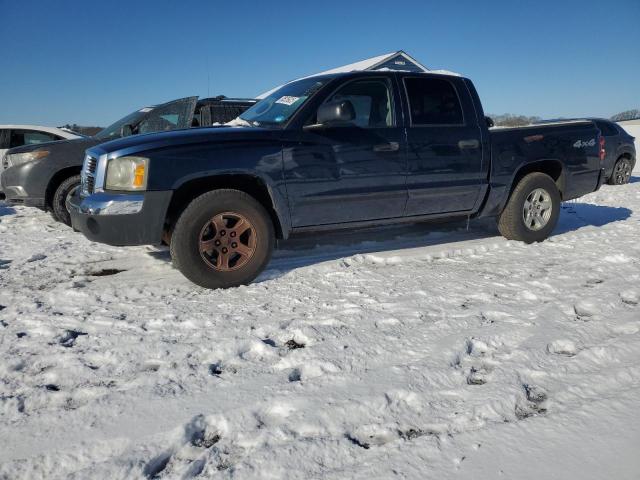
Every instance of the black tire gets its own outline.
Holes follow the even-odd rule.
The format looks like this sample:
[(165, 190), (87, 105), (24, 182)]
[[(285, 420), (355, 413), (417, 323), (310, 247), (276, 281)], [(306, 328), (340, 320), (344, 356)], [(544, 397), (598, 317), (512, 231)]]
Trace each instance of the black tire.
[(621, 156), (615, 163), (611, 176), (608, 180), (608, 185), (621, 185), (629, 183), (632, 172), (634, 166), (631, 159), (625, 156)]
[[(501, 234), (507, 239), (523, 241), (527, 243), (539, 242), (549, 237), (556, 225), (559, 217), (561, 201), (559, 190), (553, 179), (544, 173), (536, 172), (527, 175), (520, 180), (511, 194), (506, 206), (498, 220), (498, 228)], [(536, 209), (536, 205), (541, 204), (535, 202), (535, 192), (545, 191), (549, 197), (543, 202), (546, 206), (548, 200), (551, 206), (547, 216), (546, 208)], [(528, 211), (531, 206), (534, 214), (540, 216), (539, 223), (532, 226), (531, 223), (535, 223), (535, 219), (525, 221), (526, 216), (525, 207)], [(542, 221), (546, 218), (546, 222)]]
[[(194, 283), (205, 288), (227, 288), (248, 284), (262, 272), (270, 260), (275, 244), (274, 226), (268, 213), (262, 205), (249, 195), (241, 191), (228, 189), (221, 189), (208, 192), (194, 199), (180, 215), (171, 236), (170, 251), (174, 266), (186, 277)], [(224, 230), (215, 228), (213, 220), (224, 216), (229, 215), (232, 222), (234, 215), (249, 222), (251, 242), (242, 240), (254, 250), (251, 255), (243, 256), (229, 252), (229, 256), (236, 255), (226, 262), (226, 268), (234, 268), (224, 271), (213, 265), (221, 254), (217, 247), (209, 252), (201, 251), (201, 241), (210, 242), (225, 234)], [(214, 233), (209, 240), (203, 240), (204, 236), (211, 229)], [(224, 241), (232, 242), (230, 232)], [(232, 266), (233, 260), (238, 258), (236, 266)], [(232, 232), (233, 225), (227, 231)], [(224, 221), (229, 221), (226, 216)], [(226, 246), (231, 248), (231, 243)]]
[(80, 185), (80, 175), (75, 175), (68, 178), (59, 185), (54, 194), (52, 201), (52, 212), (54, 219), (71, 227), (71, 220), (69, 211), (67, 205), (67, 201), (73, 193)]

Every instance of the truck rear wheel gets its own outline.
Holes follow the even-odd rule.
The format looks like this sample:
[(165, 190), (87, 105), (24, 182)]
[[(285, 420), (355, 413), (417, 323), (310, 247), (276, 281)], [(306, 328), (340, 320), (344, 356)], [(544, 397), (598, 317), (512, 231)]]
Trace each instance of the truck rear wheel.
[(69, 211), (69, 201), (79, 187), (80, 185), (80, 175), (75, 175), (66, 179), (57, 187), (52, 200), (52, 204), (53, 216), (56, 220), (65, 224), (71, 227), (71, 219)]
[(274, 226), (266, 209), (252, 197), (242, 191), (227, 189), (221, 189), (206, 193), (193, 200), (181, 214), (172, 233), (170, 247), (173, 263), (189, 280), (205, 288), (225, 288), (248, 284), (260, 274), (268, 263), (271, 257), (275, 241)]
[(527, 175), (521, 179), (513, 191), (505, 207), (498, 220), (498, 228), (501, 234), (507, 239), (523, 241), (527, 243), (539, 242), (549, 237), (556, 225), (559, 217), (561, 200), (559, 191), (553, 179), (544, 173), (536, 172)]

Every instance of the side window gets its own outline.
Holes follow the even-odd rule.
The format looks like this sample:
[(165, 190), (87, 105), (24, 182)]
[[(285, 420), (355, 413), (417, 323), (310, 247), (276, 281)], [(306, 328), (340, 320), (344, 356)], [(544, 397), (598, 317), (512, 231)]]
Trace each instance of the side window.
[(9, 130), (6, 130), (0, 129), (0, 149), (8, 149), (9, 147)]
[(601, 130), (602, 135), (606, 137), (618, 135), (618, 131), (614, 127), (609, 124), (605, 122), (595, 122), (597, 127)]
[(11, 130), (9, 142), (9, 148), (13, 148), (21, 146), (25, 145), (24, 140), (24, 131), (22, 130)]
[[(324, 102), (347, 100), (351, 102), (354, 108), (356, 114), (353, 124), (362, 128), (381, 128), (394, 126), (394, 121), (393, 104), (391, 96), (391, 91), (387, 81), (378, 79), (368, 79), (364, 80), (356, 80), (345, 85)], [(310, 123), (315, 123), (314, 117)]]
[(432, 78), (409, 78), (404, 79), (409, 105), (412, 125), (464, 125), (462, 109), (459, 98), (452, 84), (448, 80)]
[(171, 130), (186, 127), (192, 123), (187, 123), (187, 118), (191, 113), (191, 103), (187, 101), (180, 101), (157, 107), (138, 125), (137, 133), (139, 134)]
[(56, 135), (44, 132), (38, 131), (34, 131), (24, 130), (24, 141), (26, 145), (30, 145), (44, 143), (54, 141), (59, 139)]
[(10, 144), (9, 148), (12, 148), (25, 145), (31, 145), (49, 142), (57, 139), (55, 135), (44, 132), (31, 130), (11, 130), (11, 132), (9, 144)]

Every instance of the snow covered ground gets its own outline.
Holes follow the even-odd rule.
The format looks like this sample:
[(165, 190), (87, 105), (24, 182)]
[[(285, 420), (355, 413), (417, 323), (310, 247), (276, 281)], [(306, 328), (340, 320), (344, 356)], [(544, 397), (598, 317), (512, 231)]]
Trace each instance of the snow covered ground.
[(268, 271), (251, 286), (225, 291), (205, 291), (193, 286), (171, 267), (167, 251), (154, 248), (115, 248), (91, 243), (37, 210), (0, 205), (0, 479), (72, 478), (272, 478), (385, 479), (389, 478), (638, 479), (640, 468), (640, 176), (628, 186), (610, 187), (563, 206), (560, 224), (551, 240), (530, 246), (501, 239), (490, 222), (472, 222), (469, 232), (461, 225), (418, 226), (293, 240), (282, 244)]

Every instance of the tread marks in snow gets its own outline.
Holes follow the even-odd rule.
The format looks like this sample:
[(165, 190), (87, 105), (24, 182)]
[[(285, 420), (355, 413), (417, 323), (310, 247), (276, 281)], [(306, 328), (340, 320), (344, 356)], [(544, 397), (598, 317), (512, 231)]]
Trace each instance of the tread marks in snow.
[(202, 415), (198, 415), (185, 425), (182, 441), (151, 459), (143, 468), (143, 475), (149, 479), (164, 478), (189, 478), (198, 476), (203, 472), (209, 462), (213, 462), (217, 471), (228, 469), (231, 465), (226, 458), (226, 454), (215, 447), (222, 440), (222, 430)]

